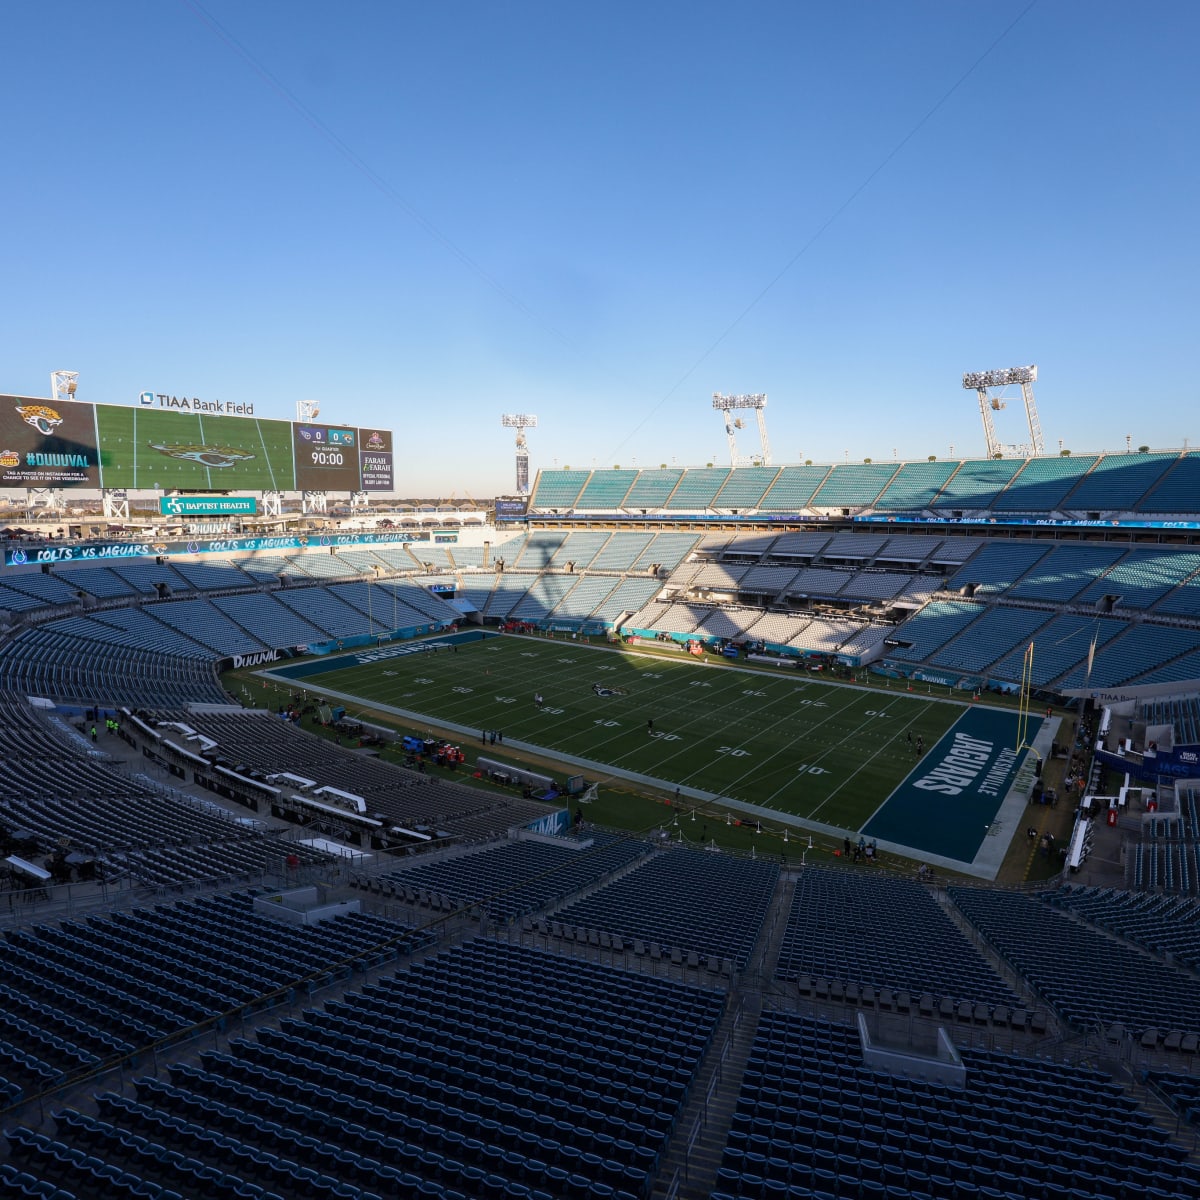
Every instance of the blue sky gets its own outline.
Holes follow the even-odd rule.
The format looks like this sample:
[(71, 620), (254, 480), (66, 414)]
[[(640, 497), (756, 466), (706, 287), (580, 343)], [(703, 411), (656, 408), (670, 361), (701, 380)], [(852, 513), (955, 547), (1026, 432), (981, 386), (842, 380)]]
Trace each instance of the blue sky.
[[(960, 388), (962, 371), (1037, 362), (1039, 407), (1048, 447), (1081, 450), (1200, 442), (1196, 372), (1200, 87), (1200, 5), (1079, 0), (826, 3), (330, 3), (205, 0), (48, 1), (5, 6), (0, 52), (4, 175), (0, 390), (45, 396), (52, 368), (79, 369), (81, 399), (132, 404), (142, 389), (254, 403), (257, 415), (291, 418), (297, 398), (318, 399), (330, 420), (391, 426), (399, 434), (402, 493), (488, 496), (511, 489), (512, 438), (498, 423), (504, 411), (536, 412), (533, 467), (726, 463), (727, 449), (711, 393), (763, 391), (776, 462), (982, 453), (976, 398)], [(1001, 440), (1022, 440), (1018, 406), (997, 415)]]

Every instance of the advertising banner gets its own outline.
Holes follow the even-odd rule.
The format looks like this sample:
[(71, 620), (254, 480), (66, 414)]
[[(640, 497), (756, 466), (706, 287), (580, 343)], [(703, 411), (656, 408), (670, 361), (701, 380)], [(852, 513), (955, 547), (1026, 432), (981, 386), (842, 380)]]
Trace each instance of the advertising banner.
[(210, 496), (160, 497), (159, 505), (161, 515), (172, 516), (257, 515), (257, 501), (255, 497)]
[(384, 430), (359, 428), (359, 445), (361, 489), (365, 491), (394, 491), (394, 466), (392, 432)]
[(20, 547), (4, 550), (5, 566), (23, 566), (29, 564), (86, 561), (97, 559), (160, 556), (171, 557), (204, 554), (227, 554), (261, 551), (294, 551), (341, 546), (395, 545), (413, 542), (414, 534), (406, 532), (322, 535), (318, 537), (287, 535), (242, 536), (182, 541), (113, 542)]

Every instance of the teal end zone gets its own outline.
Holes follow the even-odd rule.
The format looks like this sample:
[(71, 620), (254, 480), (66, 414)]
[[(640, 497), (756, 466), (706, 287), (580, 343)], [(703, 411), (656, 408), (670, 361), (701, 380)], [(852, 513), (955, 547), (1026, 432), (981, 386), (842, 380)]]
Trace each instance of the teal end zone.
[[(442, 647), (450, 647), (500, 635), (491, 631), (474, 629), (439, 635), (420, 640), (399, 642), (386, 642), (381, 645), (370, 645), (353, 652), (333, 653), (326, 657), (288, 666), (271, 665), (269, 671), (272, 676), (292, 680), (309, 679), (329, 672), (386, 661), (411, 654), (433, 652)], [(331, 650), (336, 643), (329, 643)]]
[(864, 826), (862, 835), (907, 846), (916, 850), (965, 863), (974, 860), (1008, 792), (1025, 751), (1017, 754), (1019, 714), (988, 709), (968, 709), (943, 737), (919, 759), (919, 763)]

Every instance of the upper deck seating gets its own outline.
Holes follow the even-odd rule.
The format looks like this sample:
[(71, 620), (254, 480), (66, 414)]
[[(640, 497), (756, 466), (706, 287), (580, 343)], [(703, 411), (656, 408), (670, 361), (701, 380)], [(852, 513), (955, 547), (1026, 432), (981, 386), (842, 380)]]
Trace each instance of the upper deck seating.
[(1065, 511), (1126, 512), (1133, 510), (1139, 499), (1145, 495), (1177, 460), (1177, 454), (1107, 454), (1101, 457), (1092, 469), (1062, 501), (1061, 506)]
[(289, 567), (291, 575), (316, 580), (341, 579), (355, 578), (362, 574), (355, 565), (341, 556), (323, 551), (315, 551), (297, 554), (289, 557)]
[(592, 472), (583, 470), (566, 469), (552, 471), (542, 470), (538, 474), (534, 493), (530, 507), (534, 509), (549, 509), (565, 511), (573, 508)]
[(864, 508), (872, 505), (883, 490), (895, 477), (899, 469), (897, 464), (864, 464), (836, 464), (808, 502), (812, 508)]
[(854, 573), (838, 595), (842, 597), (877, 601), (890, 600), (901, 592), (912, 582), (914, 577), (896, 572), (863, 571)]
[[(771, 568), (756, 568), (726, 563), (711, 562), (692, 565), (681, 569), (689, 572), (685, 581), (688, 590), (697, 590), (725, 592), (736, 592), (741, 580), (762, 570), (771, 570)], [(788, 579), (794, 572), (794, 568), (789, 568)]]
[(1060, 456), (1029, 459), (1012, 481), (996, 498), (992, 506), (995, 511), (1006, 512), (1048, 513), (1059, 510), (1069, 493), (1097, 462), (1097, 456)]
[(572, 506), (577, 510), (615, 511), (621, 508), (625, 497), (638, 474), (637, 470), (625, 470), (616, 469), (594, 471)]
[(740, 467), (730, 471), (726, 480), (712, 503), (712, 508), (740, 512), (757, 509), (766, 493), (779, 475), (781, 469), (776, 467)]
[(798, 512), (808, 507), (814, 494), (830, 472), (829, 466), (784, 466), (757, 506), (764, 511), (777, 512)]
[(956, 472), (946, 481), (940, 493), (929, 507), (936, 509), (956, 509), (971, 511), (991, 508), (996, 498), (1024, 465), (1024, 460), (965, 460)]
[(919, 511), (929, 507), (951, 475), (958, 469), (959, 462), (952, 461), (912, 462), (903, 464), (892, 480), (874, 502), (873, 508), (882, 511)]
[(686, 470), (666, 503), (667, 510), (700, 511), (715, 507), (716, 496), (731, 474), (730, 468), (693, 468)]
[(1158, 481), (1135, 506), (1135, 510), (1142, 513), (1183, 514), (1194, 515), (1200, 512), (1200, 453), (1193, 451), (1178, 458)]
[(664, 508), (670, 496), (684, 473), (682, 469), (667, 468), (663, 469), (641, 471), (631, 487), (625, 499), (623, 507), (628, 510), (656, 511)]

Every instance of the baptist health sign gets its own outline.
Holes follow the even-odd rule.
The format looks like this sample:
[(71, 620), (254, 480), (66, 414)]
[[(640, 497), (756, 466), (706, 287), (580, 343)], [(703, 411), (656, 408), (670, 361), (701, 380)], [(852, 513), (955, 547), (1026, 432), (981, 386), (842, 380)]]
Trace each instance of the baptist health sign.
[(160, 497), (160, 513), (164, 516), (202, 516), (257, 515), (257, 502), (255, 497), (206, 496)]

